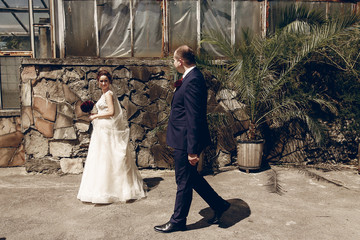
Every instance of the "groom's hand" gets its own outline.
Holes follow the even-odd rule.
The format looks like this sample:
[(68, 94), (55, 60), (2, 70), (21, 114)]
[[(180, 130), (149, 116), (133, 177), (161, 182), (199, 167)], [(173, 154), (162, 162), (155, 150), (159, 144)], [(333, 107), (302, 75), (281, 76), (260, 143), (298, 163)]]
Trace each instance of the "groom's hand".
[(188, 158), (189, 162), (192, 166), (195, 166), (196, 164), (199, 160), (199, 156), (196, 154), (188, 154)]

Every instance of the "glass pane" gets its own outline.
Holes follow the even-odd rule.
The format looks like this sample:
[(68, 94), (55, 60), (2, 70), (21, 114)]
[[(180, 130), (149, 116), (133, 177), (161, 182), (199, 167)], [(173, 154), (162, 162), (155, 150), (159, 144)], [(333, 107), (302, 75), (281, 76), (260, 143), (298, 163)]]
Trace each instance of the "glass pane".
[(131, 40), (130, 31), (131, 27), (130, 16), (130, 4), (128, 0), (103, 0), (98, 2), (98, 14), (99, 38), (100, 57), (127, 57), (131, 56)]
[(235, 4), (235, 41), (237, 42), (241, 41), (242, 37), (242, 30), (249, 29), (247, 28), (251, 29), (254, 34), (260, 35), (261, 33), (261, 11), (260, 6), (261, 2), (255, 1), (236, 1)]
[(7, 34), (0, 33), (0, 51), (30, 51), (31, 49), (30, 40), (30, 36), (17, 34), (14, 36)]
[(76, 0), (64, 0), (65, 22), (65, 36), (66, 56), (96, 56), (97, 52), (96, 50), (97, 46), (95, 21), (94, 17), (96, 1), (92, 0), (84, 0), (80, 1)]
[(193, 48), (194, 52), (197, 48), (197, 23), (196, 14), (197, 0), (189, 0), (187, 1), (171, 1), (169, 4), (169, 14), (170, 18), (169, 31), (169, 35), (170, 52), (174, 52), (178, 47), (185, 44)]
[(134, 7), (135, 18), (134, 29), (134, 57), (161, 57), (162, 39), (162, 13), (161, 9), (162, 1), (154, 0), (143, 0), (137, 2)]
[[(201, 33), (208, 33), (214, 31), (220, 33), (224, 36), (230, 41), (231, 27), (231, 1), (217, 0), (202, 0), (201, 3)], [(205, 51), (210, 54), (217, 56), (221, 56), (214, 45), (204, 44), (202, 46)]]
[(20, 98), (19, 83), (20, 79), (19, 74), (19, 68), (21, 64), (21, 57), (0, 57), (0, 71), (1, 93), (1, 97), (2, 109), (20, 108)]
[[(49, 8), (49, 0), (33, 0), (33, 7), (36, 8)], [(26, 2), (29, 0), (25, 0)]]
[[(40, 24), (43, 26), (35, 27), (34, 26), (35, 38), (35, 54), (36, 58), (50, 58), (51, 56), (51, 45), (50, 26), (46, 26), (50, 24), (50, 12), (41, 12), (41, 13), (34, 11), (34, 23), (36, 24)], [(37, 0), (33, 2), (34, 9), (38, 8), (47, 9), (49, 8), (49, 0)]]
[[(30, 44), (29, 25), (29, 14), (26, 12), (14, 12), (13, 14), (9, 12), (0, 12), (0, 51), (14, 51), (18, 50), (23, 51), (31, 50)], [(9, 7), (12, 8), (28, 8), (28, 0), (14, 0), (12, 1), (0, 1), (0, 7), (3, 8)]]

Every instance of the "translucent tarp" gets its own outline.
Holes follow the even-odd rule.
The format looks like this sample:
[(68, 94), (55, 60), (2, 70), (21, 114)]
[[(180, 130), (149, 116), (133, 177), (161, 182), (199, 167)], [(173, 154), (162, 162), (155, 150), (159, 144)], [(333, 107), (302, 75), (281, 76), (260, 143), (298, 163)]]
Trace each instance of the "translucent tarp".
[[(230, 41), (231, 31), (231, 1), (215, 0), (205, 0), (201, 2), (200, 14), (201, 24), (201, 32), (207, 34), (205, 33), (215, 32), (219, 33), (225, 37)], [(214, 45), (204, 44), (202, 46), (205, 51), (212, 55), (221, 56)]]
[(261, 10), (260, 6), (261, 2), (257, 1), (236, 1), (235, 4), (235, 44), (236, 44), (242, 40), (242, 30), (249, 29), (250, 29), (256, 34), (260, 35), (261, 33)]
[[(197, 0), (186, 0), (184, 1), (171, 1), (169, 9), (170, 21), (169, 31), (170, 33), (170, 51), (172, 52), (180, 45), (186, 44), (195, 49), (197, 48), (197, 17), (196, 19), (197, 5)], [(221, 33), (224, 36), (230, 41), (231, 35), (231, 1), (215, 0), (205, 0), (200, 2), (200, 26), (202, 34), (213, 31)], [(261, 32), (260, 2), (256, 1), (234, 1), (235, 23), (235, 42), (241, 41), (241, 32), (243, 28), (251, 28), (256, 34)], [(203, 48), (209, 53), (215, 55), (220, 55), (213, 46), (203, 44)]]
[(196, 18), (197, 0), (188, 0), (186, 1), (173, 1), (169, 2), (169, 46), (170, 52), (174, 52), (176, 49), (178, 47), (185, 44), (193, 48), (194, 50), (197, 49), (197, 22)]
[[(56, 14), (56, 31), (58, 48), (61, 52), (65, 48), (65, 56), (89, 56), (112, 57), (162, 57), (163, 44), (168, 44), (169, 50), (173, 52), (179, 45), (186, 44), (197, 50), (199, 37), (203, 34), (212, 31), (219, 32), (229, 40), (235, 40), (235, 44), (241, 41), (241, 33), (243, 28), (249, 28), (260, 35), (263, 21), (261, 12), (264, 1), (228, 0), (167, 0), (166, 10), (162, 8), (165, 1), (159, 0), (59, 0), (54, 2), (57, 7)], [(0, 50), (30, 50), (29, 34), (9, 12), (0, 12), (0, 36), (5, 34), (7, 37), (0, 38)], [(281, 9), (293, 3), (304, 4), (312, 8), (327, 11), (329, 15), (336, 14), (341, 14), (352, 11), (354, 4), (346, 3), (309, 1), (303, 2), (287, 0), (289, 1), (268, 1), (267, 33), (274, 32), (274, 27), (279, 20), (279, 14)], [(5, 8), (4, 1), (11, 7), (27, 8), (28, 0), (0, 0), (0, 7)], [(29, 13), (15, 13), (25, 27), (29, 30)], [(202, 49), (213, 55), (220, 55), (215, 47), (203, 43)], [(49, 18), (48, 13), (34, 13), (34, 22), (38, 23), (41, 17)], [(34, 9), (45, 7), (42, 0), (33, 0)], [(164, 13), (166, 13), (169, 20), (169, 26), (164, 26)], [(49, 0), (44, 0), (46, 7), (49, 7)], [(35, 28), (36, 42), (39, 28)], [(167, 36), (169, 43), (166, 42)]]
[(99, 12), (98, 13), (100, 38), (99, 45), (101, 57), (122, 57), (131, 56), (131, 28), (132, 30), (130, 10), (132, 6), (134, 20), (133, 25), (133, 32), (134, 36), (133, 45), (134, 57), (161, 57), (162, 37), (162, 20), (161, 1), (153, 0), (140, 1), (136, 0), (132, 1), (132, 5), (130, 5), (130, 1), (126, 0), (103, 0), (98, 3)]
[(96, 22), (97, 24), (95, 11), (96, 7), (96, 1), (92, 0), (70, 1), (64, 0), (65, 22), (65, 47), (67, 56), (97, 56), (97, 45)]
[(128, 0), (120, 0), (116, 1), (99, 1), (98, 5), (99, 33), (99, 39), (100, 57), (127, 57), (131, 56), (131, 29), (130, 8), (130, 4)]
[(152, 0), (148, 0), (146, 1), (135, 1), (134, 10), (135, 14), (134, 19), (134, 43), (135, 41), (134, 50), (134, 57), (161, 57), (162, 37), (162, 11), (161, 9), (162, 1)]
[[(65, 30), (66, 56), (87, 56), (96, 55), (96, 33), (97, 26), (99, 33), (99, 53), (100, 57), (126, 57), (131, 56), (131, 50), (132, 46), (131, 41), (131, 27), (130, 0), (102, 0), (96, 1), (97, 14), (95, 14), (94, 1), (80, 1), (64, 1), (65, 17)], [(160, 57), (162, 44), (162, 20), (161, 1), (153, 0), (134, 0), (132, 3), (133, 15), (134, 19), (133, 24), (133, 51), (135, 57)], [(88, 28), (82, 30), (85, 22)], [(85, 37), (88, 40), (84, 46)], [(70, 6), (72, 11), (67, 10)]]

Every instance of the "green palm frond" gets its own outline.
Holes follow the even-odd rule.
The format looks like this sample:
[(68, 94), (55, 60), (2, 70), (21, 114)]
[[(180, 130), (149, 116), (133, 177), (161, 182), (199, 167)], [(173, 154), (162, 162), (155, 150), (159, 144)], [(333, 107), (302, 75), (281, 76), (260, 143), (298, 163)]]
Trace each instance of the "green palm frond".
[(280, 14), (281, 18), (280, 22), (278, 23), (276, 27), (281, 30), (288, 32), (295, 32), (304, 33), (309, 32), (312, 27), (316, 26), (320, 26), (326, 23), (326, 18), (325, 14), (321, 11), (317, 10), (313, 10), (309, 11), (307, 7), (303, 5), (297, 5), (293, 4), (284, 9)]
[(321, 98), (310, 98), (309, 100), (313, 101), (313, 102), (318, 104), (323, 111), (327, 111), (327, 110), (331, 112), (331, 113), (336, 115), (338, 114), (338, 110), (337, 109), (332, 103)]
[(229, 40), (221, 35), (210, 31), (202, 41), (216, 45), (228, 60), (224, 62), (222, 76), (218, 77), (224, 79), (224, 85), (233, 90), (237, 93), (237, 99), (246, 105), (251, 122), (258, 126), (267, 122), (278, 125), (295, 119), (299, 119), (306, 123), (317, 142), (321, 142), (321, 136), (324, 132), (318, 121), (310, 116), (311, 104), (316, 104), (324, 111), (336, 114), (338, 110), (330, 102), (319, 96), (314, 97), (309, 93), (302, 93), (301, 98), (289, 92), (289, 87), (295, 80), (291, 77), (309, 61), (313, 53), (326, 50), (327, 46), (339, 37), (359, 29), (354, 25), (360, 20), (359, 16), (354, 15), (326, 20), (323, 14), (318, 11), (310, 11), (304, 6), (294, 5), (284, 10), (283, 20), (275, 34), (266, 38), (255, 36), (247, 29), (243, 30), (242, 41), (232, 46)]
[(206, 43), (210, 44), (215, 45), (218, 47), (220, 52), (227, 57), (231, 59), (236, 59), (234, 49), (231, 44), (230, 40), (225, 35), (220, 32), (212, 30), (207, 33), (204, 33), (202, 39), (200, 43)]

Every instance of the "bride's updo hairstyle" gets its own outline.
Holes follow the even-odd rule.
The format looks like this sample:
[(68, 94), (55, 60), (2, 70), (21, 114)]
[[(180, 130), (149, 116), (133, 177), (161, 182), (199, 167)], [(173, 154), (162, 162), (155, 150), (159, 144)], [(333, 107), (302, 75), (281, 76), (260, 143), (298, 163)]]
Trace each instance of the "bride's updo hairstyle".
[(98, 74), (97, 75), (97, 80), (98, 82), (101, 76), (106, 76), (108, 79), (110, 84), (112, 84), (112, 76), (108, 71), (104, 70), (99, 70)]

